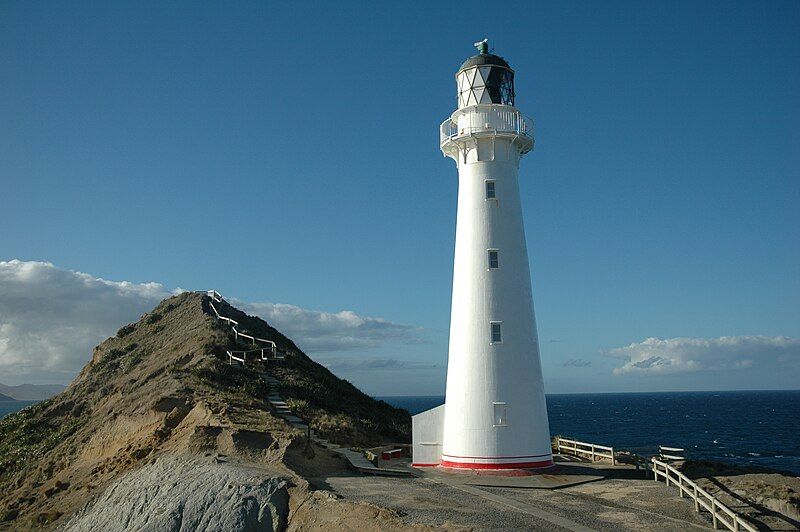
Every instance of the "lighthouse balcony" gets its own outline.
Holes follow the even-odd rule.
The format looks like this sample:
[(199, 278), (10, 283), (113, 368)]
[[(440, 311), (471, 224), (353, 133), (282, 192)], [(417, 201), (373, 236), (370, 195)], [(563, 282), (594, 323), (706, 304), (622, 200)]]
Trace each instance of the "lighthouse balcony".
[(440, 143), (442, 151), (448, 154), (463, 147), (464, 140), (476, 137), (507, 137), (519, 145), (522, 154), (532, 150), (534, 142), (533, 138), (534, 132), (533, 120), (523, 115), (512, 106), (493, 104), (485, 105), (475, 105), (458, 110), (448, 119), (443, 122), (440, 127)]

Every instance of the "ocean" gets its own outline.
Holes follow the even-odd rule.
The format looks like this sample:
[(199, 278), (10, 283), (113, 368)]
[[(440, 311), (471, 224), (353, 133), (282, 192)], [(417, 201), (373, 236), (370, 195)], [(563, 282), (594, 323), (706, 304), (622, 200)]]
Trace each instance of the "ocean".
[[(658, 445), (684, 448), (687, 458), (711, 460), (746, 466), (765, 467), (787, 471), (800, 476), (800, 391), (693, 392), (594, 394), (560, 394), (546, 395), (551, 433), (588, 442), (613, 446), (617, 449), (644, 452), (657, 450)], [(407, 396), (403, 397), (378, 397), (393, 405), (404, 408), (414, 414), (442, 404), (444, 396)]]
[(39, 401), (21, 401), (13, 400), (7, 401), (3, 400), (5, 401), (0, 401), (0, 420), (8, 414), (15, 412), (33, 404), (35, 404)]

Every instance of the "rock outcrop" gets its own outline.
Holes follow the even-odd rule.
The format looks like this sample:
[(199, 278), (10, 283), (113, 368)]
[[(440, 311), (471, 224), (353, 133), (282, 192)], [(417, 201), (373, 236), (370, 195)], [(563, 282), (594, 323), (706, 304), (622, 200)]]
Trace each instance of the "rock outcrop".
[(169, 455), (165, 455), (119, 479), (98, 498), (79, 511), (65, 526), (67, 532), (105, 532), (112, 530), (194, 531), (199, 530), (256, 530), (268, 532), (286, 529), (289, 510), (289, 496), (285, 481), (264, 476), (264, 472), (244, 466), (211, 460), (188, 459)]

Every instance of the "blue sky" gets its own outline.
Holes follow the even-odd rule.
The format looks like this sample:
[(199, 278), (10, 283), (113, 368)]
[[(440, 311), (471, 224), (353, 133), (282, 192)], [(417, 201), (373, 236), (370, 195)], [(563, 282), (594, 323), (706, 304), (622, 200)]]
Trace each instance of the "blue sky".
[[(800, 6), (797, 2), (423, 3), (98, 3), (6, 2), (0, 5), (0, 260), (49, 261), (59, 270), (85, 272), (96, 278), (136, 283), (157, 282), (166, 290), (213, 288), (274, 316), (276, 302), (335, 315), (343, 310), (398, 326), (361, 343), (331, 342), (308, 352), (371, 393), (391, 395), (438, 394), (444, 390), (457, 186), (455, 166), (438, 151), (438, 126), (455, 107), (454, 71), (483, 36), (516, 69), (517, 106), (536, 121), (537, 149), (523, 160), (520, 179), (547, 392), (797, 387), (800, 377), (800, 147), (796, 130), (800, 119)], [(669, 372), (624, 370), (625, 365), (669, 356), (702, 362)], [(14, 375), (0, 360), (0, 381), (37, 380), (36, 374)], [(15, 311), (7, 291), (7, 330)]]

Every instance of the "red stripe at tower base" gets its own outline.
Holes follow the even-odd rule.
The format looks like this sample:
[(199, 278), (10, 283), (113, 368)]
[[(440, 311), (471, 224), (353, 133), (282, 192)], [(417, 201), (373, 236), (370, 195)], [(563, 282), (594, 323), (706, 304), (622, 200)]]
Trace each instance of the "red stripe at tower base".
[(532, 469), (552, 467), (554, 464), (551, 458), (550, 460), (510, 463), (474, 463), (454, 462), (442, 460), (441, 467), (464, 469), (479, 469), (483, 470), (490, 469), (496, 470), (505, 469)]

